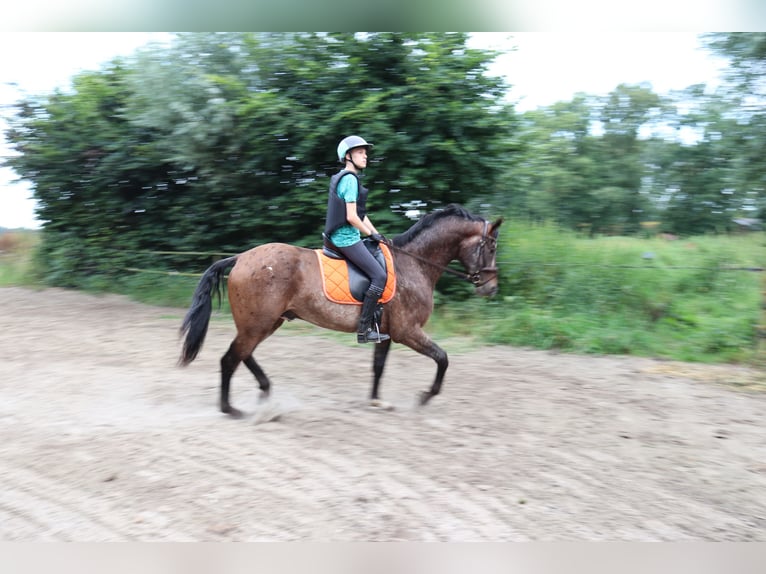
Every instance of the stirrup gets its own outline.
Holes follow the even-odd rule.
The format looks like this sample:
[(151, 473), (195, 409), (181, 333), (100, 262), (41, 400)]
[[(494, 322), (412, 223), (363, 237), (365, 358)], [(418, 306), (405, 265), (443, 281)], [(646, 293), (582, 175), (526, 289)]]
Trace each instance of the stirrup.
[(380, 333), (379, 329), (367, 329), (366, 332), (361, 333), (357, 332), (357, 343), (380, 343), (389, 339), (391, 339), (389, 335)]

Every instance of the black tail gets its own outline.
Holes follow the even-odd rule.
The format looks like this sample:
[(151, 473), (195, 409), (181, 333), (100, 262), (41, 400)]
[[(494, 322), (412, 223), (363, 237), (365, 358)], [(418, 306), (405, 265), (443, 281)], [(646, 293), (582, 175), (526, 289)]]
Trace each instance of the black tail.
[(184, 337), (183, 349), (178, 365), (185, 366), (195, 359), (203, 344), (207, 332), (212, 309), (212, 301), (213, 293), (217, 294), (220, 307), (222, 291), (222, 283), (224, 272), (236, 262), (238, 256), (234, 256), (219, 261), (210, 266), (203, 274), (193, 296), (191, 305), (183, 321), (180, 331), (181, 337)]

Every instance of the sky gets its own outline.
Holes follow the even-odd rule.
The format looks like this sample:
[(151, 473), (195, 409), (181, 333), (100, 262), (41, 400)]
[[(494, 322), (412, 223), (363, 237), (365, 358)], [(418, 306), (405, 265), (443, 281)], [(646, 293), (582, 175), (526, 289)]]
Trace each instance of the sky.
[[(663, 94), (699, 83), (716, 86), (724, 63), (703, 49), (697, 34), (690, 32), (627, 32), (623, 30), (611, 33), (596, 31), (565, 32), (479, 33), (471, 37), (470, 46), (504, 51), (489, 72), (506, 76), (512, 87), (508, 96), (519, 112), (571, 99), (577, 91), (593, 95), (606, 95), (621, 83), (648, 83), (656, 93)], [(167, 41), (169, 35), (155, 32), (2, 32), (0, 38), (0, 99), (0, 132), (6, 127), (2, 120), (3, 108), (24, 96), (49, 93), (58, 87), (66, 88), (74, 75), (84, 70), (95, 70), (114, 56), (131, 54), (139, 47), (153, 41)], [(15, 175), (9, 168), (0, 168), (0, 227), (40, 227), (34, 216), (34, 203), (27, 183), (14, 183)], [(0, 158), (10, 152), (0, 133)]]

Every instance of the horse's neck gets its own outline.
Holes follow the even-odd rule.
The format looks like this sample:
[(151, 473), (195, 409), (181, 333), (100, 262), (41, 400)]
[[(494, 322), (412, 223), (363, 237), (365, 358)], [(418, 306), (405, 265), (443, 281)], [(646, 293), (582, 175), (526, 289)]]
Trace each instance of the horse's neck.
[(445, 266), (451, 261), (458, 257), (460, 244), (469, 232), (468, 227), (463, 225), (456, 230), (453, 226), (449, 229), (445, 228), (431, 228), (427, 233), (423, 233), (416, 238), (406, 249), (418, 255), (439, 266)]

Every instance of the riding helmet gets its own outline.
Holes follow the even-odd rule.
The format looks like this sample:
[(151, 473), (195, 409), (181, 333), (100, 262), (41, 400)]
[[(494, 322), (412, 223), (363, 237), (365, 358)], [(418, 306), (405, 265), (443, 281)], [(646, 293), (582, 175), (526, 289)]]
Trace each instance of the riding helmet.
[(337, 155), (340, 163), (345, 163), (345, 154), (352, 149), (359, 147), (367, 147), (368, 151), (374, 147), (373, 144), (368, 143), (362, 138), (354, 134), (343, 139), (339, 144), (337, 148)]

